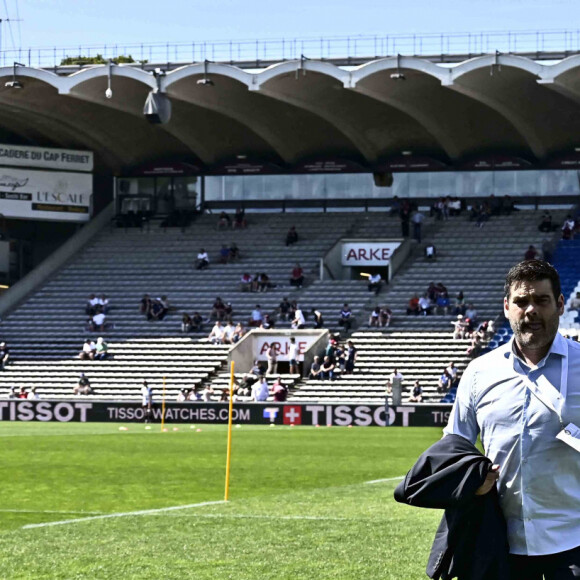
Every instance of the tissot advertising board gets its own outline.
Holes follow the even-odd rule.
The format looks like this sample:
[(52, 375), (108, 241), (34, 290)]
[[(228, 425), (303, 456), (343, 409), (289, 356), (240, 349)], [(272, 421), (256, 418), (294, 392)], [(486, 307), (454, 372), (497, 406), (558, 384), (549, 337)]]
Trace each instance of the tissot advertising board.
[(0, 213), (7, 217), (80, 222), (89, 220), (92, 194), (92, 173), (57, 172), (41, 171), (25, 169), (18, 169), (11, 167), (0, 167)]
[[(233, 421), (238, 424), (264, 424), (306, 426), (341, 426), (345, 427), (386, 426), (386, 414), (384, 405), (304, 403), (300, 404), (267, 402), (263, 403), (235, 403), (233, 411)], [(34, 421), (51, 422), (98, 422), (139, 423), (144, 421), (144, 410), (138, 402), (125, 402), (55, 401), (2, 400), (0, 404), (0, 421), (5, 422), (15, 421), (22, 422)], [(228, 403), (177, 402), (165, 405), (165, 423), (179, 423), (223, 424), (228, 422)], [(447, 423), (451, 405), (403, 405), (388, 407), (388, 426), (419, 426), (444, 427)], [(153, 422), (160, 422), (162, 410), (160, 400), (153, 402)]]

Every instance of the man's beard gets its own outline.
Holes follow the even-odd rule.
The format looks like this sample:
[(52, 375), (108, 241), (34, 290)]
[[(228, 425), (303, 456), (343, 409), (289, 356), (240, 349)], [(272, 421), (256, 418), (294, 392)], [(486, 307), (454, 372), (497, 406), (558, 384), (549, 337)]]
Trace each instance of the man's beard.
[(535, 349), (544, 347), (551, 344), (558, 330), (559, 321), (557, 317), (555, 320), (540, 320), (528, 321), (528, 320), (509, 322), (514, 332), (518, 345), (524, 348), (530, 348)]

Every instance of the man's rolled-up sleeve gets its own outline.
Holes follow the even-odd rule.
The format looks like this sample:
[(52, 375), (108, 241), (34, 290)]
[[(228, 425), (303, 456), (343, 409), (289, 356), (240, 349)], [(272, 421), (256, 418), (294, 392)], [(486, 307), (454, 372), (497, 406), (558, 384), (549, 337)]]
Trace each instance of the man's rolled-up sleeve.
[(462, 376), (457, 392), (456, 399), (451, 412), (448, 423), (444, 430), (444, 435), (448, 435), (453, 434), (461, 436), (475, 444), (479, 431), (479, 427), (476, 418), (473, 393), (474, 389), (475, 373), (472, 367), (474, 365), (469, 365)]

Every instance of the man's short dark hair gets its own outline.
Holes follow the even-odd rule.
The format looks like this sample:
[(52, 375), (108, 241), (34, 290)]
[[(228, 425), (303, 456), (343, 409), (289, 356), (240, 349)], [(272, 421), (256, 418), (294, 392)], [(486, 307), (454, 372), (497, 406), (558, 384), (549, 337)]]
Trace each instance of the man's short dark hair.
[(504, 288), (505, 297), (509, 299), (511, 288), (514, 283), (541, 281), (547, 279), (550, 281), (555, 300), (557, 300), (561, 294), (561, 286), (559, 274), (555, 268), (545, 260), (526, 260), (519, 263), (510, 269), (506, 277)]

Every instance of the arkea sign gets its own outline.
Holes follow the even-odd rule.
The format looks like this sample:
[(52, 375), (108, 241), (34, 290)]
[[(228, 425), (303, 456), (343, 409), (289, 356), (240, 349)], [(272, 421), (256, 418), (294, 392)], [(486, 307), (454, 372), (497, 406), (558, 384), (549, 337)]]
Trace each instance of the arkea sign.
[[(392, 426), (413, 427), (417, 426), (444, 427), (448, 421), (451, 405), (412, 405), (388, 406), (372, 404), (366, 405), (349, 405), (314, 403), (234, 403), (233, 420), (236, 424), (263, 424), (306, 426), (356, 426), (360, 427), (375, 426), (381, 427)], [(61, 401), (47, 401), (8, 400), (0, 401), (0, 422), (6, 422), (97, 422), (132, 423), (144, 422), (145, 410), (138, 402), (92, 402), (88, 400), (69, 402)], [(174, 403), (165, 404), (164, 422), (178, 424), (196, 423), (205, 424), (224, 424), (228, 422), (228, 403), (206, 403), (196, 402)], [(161, 405), (157, 401), (153, 407), (153, 422), (160, 422), (162, 417)]]
[(384, 266), (388, 265), (391, 258), (394, 253), (401, 244), (401, 242), (397, 241), (381, 242), (363, 241), (358, 242), (344, 242), (342, 246), (342, 266)]

